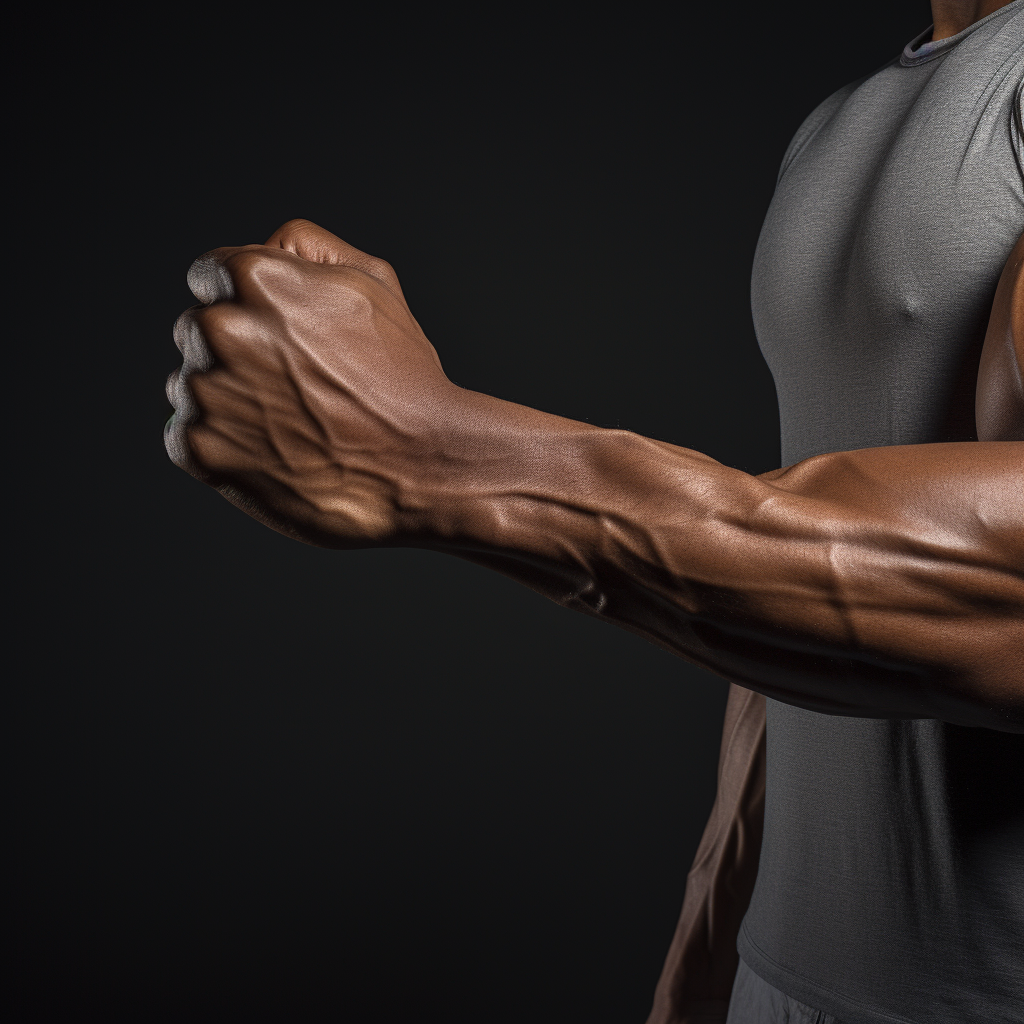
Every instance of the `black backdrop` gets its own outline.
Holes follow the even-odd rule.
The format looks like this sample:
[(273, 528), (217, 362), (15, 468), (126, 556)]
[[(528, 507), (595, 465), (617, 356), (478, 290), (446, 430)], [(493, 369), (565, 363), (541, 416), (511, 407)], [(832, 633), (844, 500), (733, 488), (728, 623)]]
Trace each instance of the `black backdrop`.
[(294, 543), (260, 526), (169, 464), (162, 451), (163, 379), (178, 361), (169, 326), (191, 299), (183, 279), (193, 257), (214, 246), (261, 241), (290, 216), (307, 216), (396, 266), (413, 310), (457, 383), (546, 410), (683, 444), (755, 473), (778, 465), (776, 396), (752, 334), (747, 291), (752, 254), (783, 150), (801, 119), (833, 89), (880, 66), (930, 21), (926, 3), (871, 1), (844, 12), (834, 5), (724, 5), (671, 26), (660, 8), (574, 20), (501, 7), (465, 19), (278, 12), (254, 31), (248, 15), (155, 18), (145, 30), (115, 21), (79, 25), (87, 42), (51, 73), (31, 138), (54, 156), (40, 163), (51, 286), (39, 310), (38, 366), (68, 387), (66, 403), (44, 402), (40, 517), (49, 534), (32, 558), (33, 659), (18, 676), (20, 753), (15, 769), (25, 813), (15, 833), (28, 857), (15, 885), (28, 910), (17, 929), (16, 1019), (27, 1021), (495, 1022), (642, 1022), (674, 927), (689, 865), (711, 804), (725, 684), (633, 636), (564, 610), (486, 570), (427, 552), (330, 553)]

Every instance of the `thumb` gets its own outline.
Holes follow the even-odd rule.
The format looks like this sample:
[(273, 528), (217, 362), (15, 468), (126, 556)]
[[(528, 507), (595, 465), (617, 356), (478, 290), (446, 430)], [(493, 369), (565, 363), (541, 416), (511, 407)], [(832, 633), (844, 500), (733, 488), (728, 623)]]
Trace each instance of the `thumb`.
[(350, 267), (373, 277), (404, 299), (398, 279), (392, 267), (384, 260), (361, 251), (325, 229), (306, 219), (294, 219), (285, 223), (272, 234), (265, 245), (283, 249), (311, 262)]

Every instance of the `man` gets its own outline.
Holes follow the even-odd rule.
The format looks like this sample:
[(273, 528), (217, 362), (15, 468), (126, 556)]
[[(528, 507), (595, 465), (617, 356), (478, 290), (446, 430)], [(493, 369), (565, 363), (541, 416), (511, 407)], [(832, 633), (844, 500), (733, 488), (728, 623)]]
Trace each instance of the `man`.
[(829, 98), (807, 119), (788, 150), (754, 263), (754, 324), (779, 389), (785, 468), (754, 478), (688, 449), (539, 412), (453, 386), (408, 308), (392, 268), (306, 221), (289, 222), (264, 245), (217, 250), (194, 263), (189, 282), (201, 305), (183, 314), (174, 330), (185, 364), (169, 381), (168, 451), (174, 461), (275, 530), (330, 547), (416, 546), (445, 551), (496, 569), (571, 607), (632, 630), (731, 680), (717, 802), (689, 882), (681, 923), (656, 998), (652, 1022), (722, 1020), (748, 1022), (796, 1019), (884, 1022), (1019, 1020), (1024, 991), (1017, 962), (1023, 935), (1024, 806), (1019, 781), (1024, 751), (1024, 386), (1024, 173), (1021, 168), (1020, 84), (1024, 71), (1024, 2), (934, 0), (934, 25), (889, 66)]

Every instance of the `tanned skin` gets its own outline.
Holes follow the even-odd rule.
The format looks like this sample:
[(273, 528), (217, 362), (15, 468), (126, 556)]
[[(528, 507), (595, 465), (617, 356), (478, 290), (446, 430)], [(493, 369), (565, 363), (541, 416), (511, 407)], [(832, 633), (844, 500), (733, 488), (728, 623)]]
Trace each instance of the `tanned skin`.
[[(1010, 440), (898, 446), (821, 455), (756, 478), (676, 445), (562, 418), (458, 387), (445, 377), (437, 354), (410, 313), (393, 270), (306, 221), (290, 221), (266, 245), (217, 250), (193, 264), (188, 280), (203, 304), (182, 314), (174, 331), (186, 363), (168, 382), (176, 414), (167, 426), (170, 457), (267, 525), (309, 543), (336, 548), (411, 546), (445, 551), (492, 566), (565, 605), (615, 623), (763, 695), (821, 713), (884, 718), (926, 718), (1024, 733), (1024, 683), (1019, 668), (1024, 608), (1024, 442)], [(1017, 357), (1024, 330), (1019, 301), (1008, 315)], [(1021, 410), (1004, 413), (1018, 431)]]
[(1007, 5), (1011, 0), (931, 0), (933, 23), (932, 41), (938, 41), (953, 36), (983, 18)]
[[(185, 363), (167, 382), (175, 414), (164, 433), (170, 458), (260, 521), (305, 542), (335, 548), (410, 546), (443, 551), (492, 567), (561, 603), (626, 628), (732, 681), (716, 806), (686, 893), (694, 925), (672, 949), (652, 1022), (721, 1020), (735, 962), (734, 939), (756, 872), (763, 784), (763, 696), (824, 713), (883, 718), (925, 718), (1024, 733), (1024, 680), (1018, 660), (1024, 641), (1024, 241), (1018, 243), (998, 286), (979, 376), (979, 442), (888, 447), (823, 455), (754, 478), (693, 450), (540, 412), (455, 386), (409, 310), (394, 270), (307, 221), (291, 221), (260, 246), (219, 249), (197, 260), (188, 275), (199, 305), (183, 313), (173, 332)], [(936, 38), (967, 26), (936, 14)], [(989, 13), (1002, 3), (938, 6)], [(729, 963), (719, 959), (726, 937), (733, 950)]]
[(756, 882), (763, 831), (766, 787), (766, 704), (763, 695), (730, 683), (720, 752), (716, 798), (687, 879), (682, 910), (654, 997), (653, 1007), (647, 1024), (725, 1024), (739, 957), (735, 943)]

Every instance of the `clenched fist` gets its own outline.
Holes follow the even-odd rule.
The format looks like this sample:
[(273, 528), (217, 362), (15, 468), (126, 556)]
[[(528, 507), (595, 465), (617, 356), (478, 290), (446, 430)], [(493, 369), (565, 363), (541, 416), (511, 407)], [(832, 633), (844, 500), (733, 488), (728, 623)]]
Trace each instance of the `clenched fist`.
[(307, 542), (338, 548), (388, 543), (414, 531), (417, 509), (425, 502), (416, 485), (424, 466), (438, 458), (465, 392), (447, 380), (436, 353), (407, 306), (396, 275), (387, 263), (363, 253), (307, 220), (287, 222), (263, 245), (217, 249), (197, 259), (188, 273), (189, 286), (200, 303), (183, 313), (174, 326), (174, 339), (183, 356), (183, 366), (170, 375), (166, 391), (175, 411), (164, 431), (170, 459), (267, 525)]

